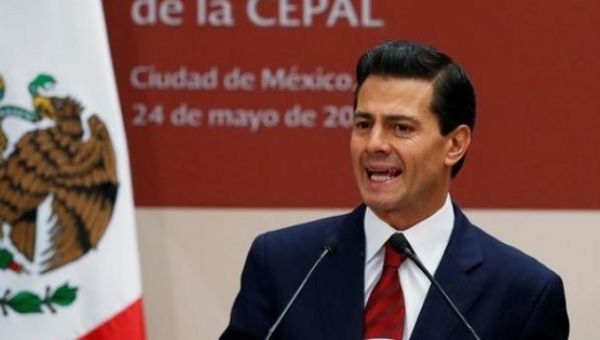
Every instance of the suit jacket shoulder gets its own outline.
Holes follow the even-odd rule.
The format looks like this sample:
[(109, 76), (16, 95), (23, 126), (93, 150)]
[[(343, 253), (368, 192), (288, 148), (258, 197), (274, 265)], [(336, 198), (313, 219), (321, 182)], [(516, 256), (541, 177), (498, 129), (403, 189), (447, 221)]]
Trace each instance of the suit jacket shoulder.
[[(272, 339), (358, 339), (362, 334), (364, 243), (364, 231), (363, 227), (364, 206), (360, 206), (351, 213), (322, 219), (260, 234), (254, 241), (250, 249), (242, 274), (241, 287), (232, 309), (230, 323), (220, 339), (263, 339), (267, 332), (321, 252), (324, 245), (335, 243), (335, 253), (322, 261), (288, 313)], [(341, 328), (349, 320), (354, 320), (353, 325), (333, 334), (329, 333), (331, 329)]]
[[(435, 276), (482, 339), (568, 339), (569, 325), (562, 281), (558, 275), (534, 258), (515, 248), (502, 242), (470, 223), (459, 208), (455, 206), (455, 224), (450, 240)], [(411, 339), (468, 339), (469, 335), (466, 329), (451, 312), (435, 290), (430, 288)]]

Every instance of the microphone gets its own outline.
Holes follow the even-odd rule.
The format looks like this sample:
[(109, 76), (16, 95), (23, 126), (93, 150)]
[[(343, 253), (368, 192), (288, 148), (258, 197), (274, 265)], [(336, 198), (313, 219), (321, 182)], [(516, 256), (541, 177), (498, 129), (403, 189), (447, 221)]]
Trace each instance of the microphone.
[(473, 336), (474, 339), (480, 340), (478, 335), (459, 310), (437, 281), (424, 266), (412, 248), (405, 236), (401, 233), (396, 233), (390, 237), (389, 242), (392, 247), (397, 251), (412, 260), (427, 277), (443, 297), (447, 303)]
[(338, 239), (334, 236), (330, 236), (327, 240), (322, 247), (322, 251), (319, 256), (310, 269), (300, 284), (287, 304), (274, 323), (269, 330), (264, 340), (269, 340), (283, 319), (289, 309), (293, 304), (299, 294), (308, 280), (311, 276), (313, 272), (318, 266), (325, 257), (334, 253), (337, 247), (338, 243)]

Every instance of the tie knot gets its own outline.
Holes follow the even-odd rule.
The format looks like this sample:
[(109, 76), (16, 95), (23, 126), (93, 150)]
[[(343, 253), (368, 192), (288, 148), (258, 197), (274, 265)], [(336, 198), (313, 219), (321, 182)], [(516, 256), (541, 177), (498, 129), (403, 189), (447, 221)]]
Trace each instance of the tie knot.
[(405, 259), (405, 256), (399, 253), (388, 243), (387, 244), (386, 242), (385, 247), (384, 267), (387, 266), (397, 269), (399, 268)]

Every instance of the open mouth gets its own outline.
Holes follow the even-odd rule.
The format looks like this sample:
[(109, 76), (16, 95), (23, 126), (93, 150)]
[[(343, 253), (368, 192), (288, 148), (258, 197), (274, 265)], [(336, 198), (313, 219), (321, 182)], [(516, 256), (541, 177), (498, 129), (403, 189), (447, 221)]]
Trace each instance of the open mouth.
[(374, 182), (384, 182), (392, 180), (397, 177), (401, 175), (402, 171), (398, 169), (394, 169), (380, 170), (377, 171), (366, 169), (366, 172), (369, 179), (370, 180)]

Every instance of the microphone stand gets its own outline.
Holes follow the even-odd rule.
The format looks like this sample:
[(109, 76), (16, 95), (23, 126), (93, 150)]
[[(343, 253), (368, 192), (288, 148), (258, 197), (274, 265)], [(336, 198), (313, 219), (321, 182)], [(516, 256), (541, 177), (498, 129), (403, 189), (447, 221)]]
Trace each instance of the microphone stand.
[(323, 247), (323, 250), (320, 255), (304, 278), (300, 285), (296, 290), (291, 298), (275, 322), (269, 330), (264, 340), (269, 340), (289, 309), (292, 305), (301, 291), (313, 272), (319, 264), (327, 255), (331, 254), (334, 250), (332, 246), (327, 246), (327, 245)]
[(450, 298), (431, 274), (424, 266), (421, 261), (413, 250), (405, 236), (400, 233), (395, 233), (389, 240), (390, 244), (394, 249), (412, 260), (427, 277), (434, 286), (443, 297), (444, 299), (461, 321), (471, 333), (474, 339), (479, 340), (480, 339), (476, 332), (458, 309)]

